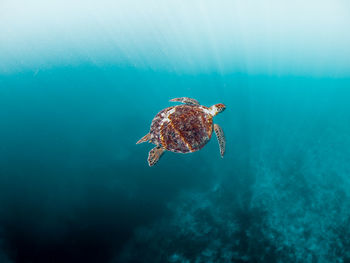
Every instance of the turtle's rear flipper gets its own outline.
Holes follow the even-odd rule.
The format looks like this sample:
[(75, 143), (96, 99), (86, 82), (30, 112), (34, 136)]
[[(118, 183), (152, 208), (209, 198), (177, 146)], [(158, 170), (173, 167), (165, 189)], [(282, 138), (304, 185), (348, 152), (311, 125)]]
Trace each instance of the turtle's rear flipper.
[(137, 142), (136, 144), (139, 144), (147, 141), (150, 140), (150, 134), (149, 133), (144, 136), (138, 141)]
[(180, 102), (190, 105), (199, 105), (199, 102), (196, 100), (191, 98), (185, 97), (179, 97), (181, 98), (176, 98), (169, 100), (172, 102)]
[(225, 148), (226, 142), (224, 134), (222, 129), (218, 124), (214, 124), (214, 130), (218, 140), (219, 144), (221, 157), (223, 157), (223, 156), (225, 152)]
[(152, 166), (156, 164), (164, 152), (165, 151), (164, 148), (163, 148), (159, 146), (155, 146), (149, 153), (148, 158), (148, 162), (149, 166)]

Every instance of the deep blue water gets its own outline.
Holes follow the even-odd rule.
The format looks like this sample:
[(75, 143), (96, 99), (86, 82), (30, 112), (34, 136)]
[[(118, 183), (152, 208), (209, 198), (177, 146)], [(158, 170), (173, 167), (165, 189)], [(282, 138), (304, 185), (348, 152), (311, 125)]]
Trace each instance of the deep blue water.
[[(153, 9), (134, 8), (121, 1), (115, 4), (105, 1), (106, 6), (91, 3), (77, 8), (71, 5), (65, 19), (53, 17), (53, 10), (66, 15), (64, 6), (38, 2), (25, 9), (5, 1), (4, 22), (0, 29), (3, 40), (0, 46), (0, 263), (95, 262), (101, 263), (186, 262), (319, 262), (323, 263), (350, 262), (350, 75), (349, 50), (350, 36), (346, 26), (350, 24), (349, 7), (345, 1), (323, 2), (317, 12), (309, 5), (297, 4), (291, 12), (274, 1), (254, 7), (239, 1), (216, 4), (206, 0), (202, 3), (149, 3)], [(154, 167), (148, 167), (147, 156), (152, 144), (134, 144), (148, 132), (153, 117), (163, 108), (175, 105), (170, 99), (183, 96), (192, 97), (207, 106), (223, 102), (227, 108), (213, 120), (223, 128), (227, 140), (225, 157), (221, 158), (215, 136), (201, 151), (185, 155), (167, 152)], [(281, 9), (288, 17), (279, 16)]]
[[(45, 70), (37, 74), (23, 73), (3, 77), (1, 81), (1, 181), (1, 231), (4, 256), (15, 262), (58, 262), (79, 260), (85, 262), (194, 262), (258, 262), (340, 262), (349, 260), (348, 248), (349, 196), (350, 107), (348, 103), (350, 79), (253, 76), (243, 74), (219, 75), (183, 75), (130, 69), (86, 67)], [(155, 167), (149, 168), (146, 161), (148, 151), (152, 148), (149, 144), (135, 145), (136, 141), (147, 132), (153, 116), (161, 109), (172, 104), (169, 99), (183, 95), (196, 97), (204, 106), (222, 102), (227, 105), (226, 111), (214, 118), (226, 132), (227, 152), (222, 160), (214, 137), (202, 151), (186, 155), (166, 153)]]

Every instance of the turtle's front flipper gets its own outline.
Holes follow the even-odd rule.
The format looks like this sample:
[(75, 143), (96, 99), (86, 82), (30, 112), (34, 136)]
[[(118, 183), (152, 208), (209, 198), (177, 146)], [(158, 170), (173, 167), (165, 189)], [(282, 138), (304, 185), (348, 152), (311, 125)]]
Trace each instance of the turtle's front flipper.
[(150, 140), (150, 133), (149, 133), (144, 136), (138, 141), (137, 142), (136, 144), (139, 144)]
[(148, 162), (149, 166), (152, 166), (156, 164), (164, 152), (166, 150), (160, 146), (155, 146), (149, 153), (148, 158)]
[(226, 142), (224, 134), (222, 129), (218, 124), (214, 124), (214, 130), (218, 140), (219, 144), (221, 157), (223, 157), (223, 156), (225, 152), (225, 148)]
[(176, 98), (169, 100), (172, 102), (180, 102), (190, 105), (199, 105), (199, 102), (196, 100), (191, 98), (185, 97), (179, 97), (181, 98)]

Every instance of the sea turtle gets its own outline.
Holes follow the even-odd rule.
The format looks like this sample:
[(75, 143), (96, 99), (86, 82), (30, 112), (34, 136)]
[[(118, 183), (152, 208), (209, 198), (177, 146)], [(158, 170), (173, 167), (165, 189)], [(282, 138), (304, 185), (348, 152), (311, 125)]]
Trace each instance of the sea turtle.
[(148, 141), (156, 145), (149, 153), (148, 158), (149, 167), (155, 165), (159, 159), (166, 150), (179, 153), (188, 153), (200, 150), (211, 138), (213, 129), (215, 131), (219, 144), (221, 157), (223, 157), (225, 150), (225, 139), (224, 134), (221, 128), (218, 124), (213, 124), (213, 117), (226, 109), (224, 104), (216, 104), (208, 108), (208, 107), (200, 105), (195, 99), (184, 97), (171, 99), (170, 102), (180, 102), (185, 104), (166, 108), (159, 112), (154, 118), (151, 124), (150, 132), (140, 139), (136, 144), (142, 143)]

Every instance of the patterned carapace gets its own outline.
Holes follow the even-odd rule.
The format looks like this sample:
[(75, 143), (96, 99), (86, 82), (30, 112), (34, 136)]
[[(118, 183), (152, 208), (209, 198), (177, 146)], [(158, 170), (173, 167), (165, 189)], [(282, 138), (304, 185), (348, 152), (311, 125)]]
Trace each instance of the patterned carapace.
[(152, 121), (150, 132), (145, 135), (135, 143), (138, 144), (148, 142), (155, 144), (156, 146), (150, 150), (147, 159), (149, 166), (152, 166), (156, 164), (165, 151), (171, 151), (181, 153), (190, 153), (201, 149), (210, 139), (214, 130), (219, 143), (221, 157), (224, 157), (226, 142), (222, 128), (217, 124), (213, 124), (213, 117), (224, 111), (226, 107), (224, 104), (220, 103), (208, 107), (200, 105), (198, 101), (192, 98), (186, 97), (180, 97), (169, 100), (172, 102), (178, 102), (186, 104), (167, 108), (159, 112)]
[(150, 139), (152, 143), (159, 145), (170, 151), (184, 153), (194, 152), (201, 149), (211, 138), (213, 129), (213, 120), (212, 115), (208, 114), (209, 108), (203, 106), (185, 104), (167, 108), (159, 112), (152, 121), (150, 132)]

